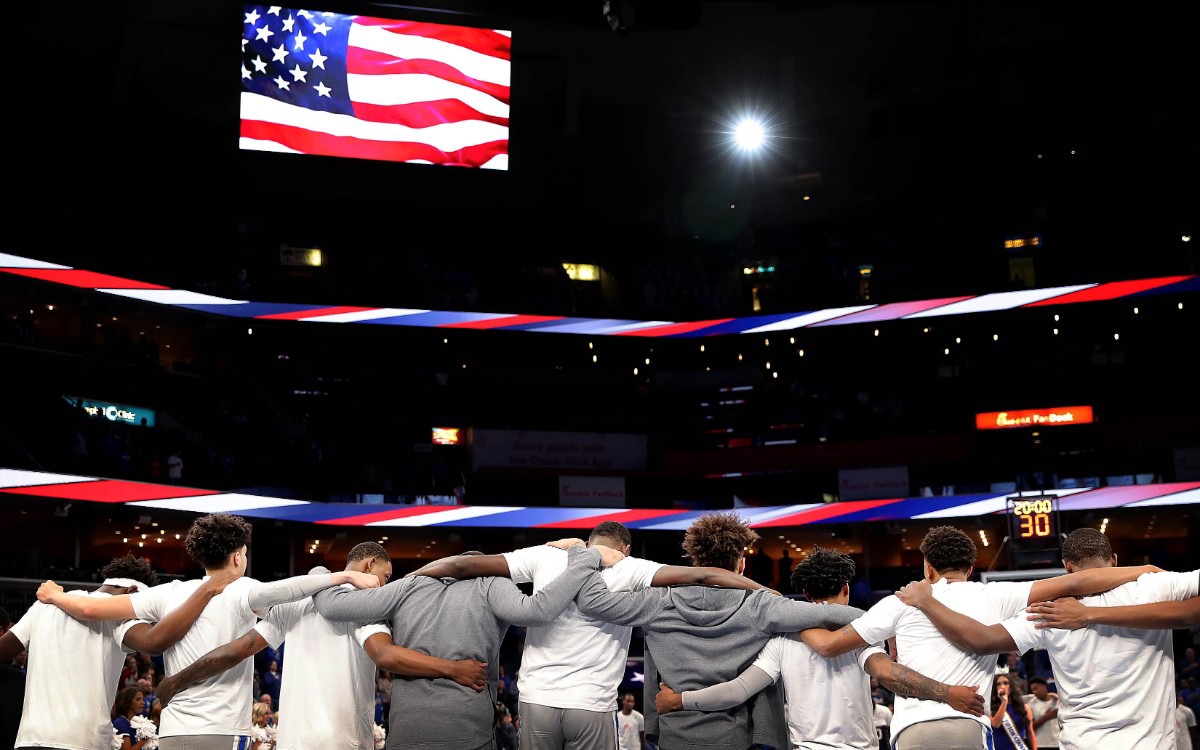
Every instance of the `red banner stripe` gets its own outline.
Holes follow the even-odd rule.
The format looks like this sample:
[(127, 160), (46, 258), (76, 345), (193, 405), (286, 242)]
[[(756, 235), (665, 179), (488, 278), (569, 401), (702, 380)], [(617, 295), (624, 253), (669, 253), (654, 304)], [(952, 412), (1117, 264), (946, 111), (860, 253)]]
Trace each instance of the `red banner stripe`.
[(365, 525), (376, 522), (442, 512), (462, 506), (418, 506), (414, 507), (403, 508), (340, 518), (316, 521), (315, 523), (327, 525)]
[(750, 524), (754, 528), (803, 525), (857, 512), (900, 502), (904, 498), (895, 498), (883, 500), (839, 502), (758, 523)]
[(85, 270), (67, 269), (20, 268), (4, 268), (9, 273), (82, 288), (99, 289), (167, 289), (168, 287)]
[(299, 320), (312, 317), (366, 311), (376, 309), (371, 307), (339, 306), (270, 314), (254, 316), (258, 319), (273, 320)]
[(514, 315), (483, 320), (468, 321), (437, 326), (443, 328), (476, 329), (482, 330), (508, 327), (560, 320), (565, 316)]
[(119, 503), (188, 497), (196, 497), (223, 494), (219, 491), (117, 480), (99, 480), (91, 482), (77, 482), (25, 487), (6, 488), (0, 491), (8, 493), (79, 501), (109, 503)]

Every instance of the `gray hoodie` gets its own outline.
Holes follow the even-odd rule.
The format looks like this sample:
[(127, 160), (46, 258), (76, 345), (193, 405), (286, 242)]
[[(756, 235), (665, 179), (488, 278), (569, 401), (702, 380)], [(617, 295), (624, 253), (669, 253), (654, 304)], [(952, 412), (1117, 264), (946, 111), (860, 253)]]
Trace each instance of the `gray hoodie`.
[(644, 707), (646, 737), (658, 736), (657, 743), (664, 750), (695, 748), (745, 750), (755, 743), (787, 748), (785, 716), (778, 688), (772, 685), (741, 706), (718, 712), (678, 711), (659, 717), (653, 707), (660, 680), (676, 691), (695, 690), (732, 679), (750, 665), (773, 634), (817, 627), (839, 629), (864, 613), (855, 607), (795, 601), (765, 590), (749, 591), (694, 585), (650, 589), (628, 593), (610, 593), (601, 576), (593, 573), (576, 598), (582, 614), (618, 624), (643, 627), (646, 639), (646, 665)]
[(380, 588), (352, 591), (337, 587), (326, 589), (312, 597), (317, 611), (331, 621), (370, 622), (390, 619), (394, 643), (426, 654), (452, 660), (473, 658), (488, 663), (488, 686), (481, 694), (447, 679), (397, 678), (392, 681), (390, 724), (385, 745), (390, 750), (470, 750), (494, 747), (493, 721), (501, 640), (510, 626), (546, 626), (561, 614), (590, 572), (599, 569), (600, 553), (577, 544), (568, 550), (568, 568), (543, 589), (528, 597), (508, 578), (488, 577), (458, 581), (417, 576), (397, 579)]

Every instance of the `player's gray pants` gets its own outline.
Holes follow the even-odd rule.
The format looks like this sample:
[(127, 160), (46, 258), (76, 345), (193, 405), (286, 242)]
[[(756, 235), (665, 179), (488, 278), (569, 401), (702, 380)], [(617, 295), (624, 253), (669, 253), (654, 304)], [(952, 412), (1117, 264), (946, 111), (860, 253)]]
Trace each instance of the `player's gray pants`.
[(617, 735), (615, 711), (598, 712), (579, 709), (554, 708), (520, 701), (519, 706), (520, 724), (518, 740), (520, 750), (615, 750), (617, 746)]

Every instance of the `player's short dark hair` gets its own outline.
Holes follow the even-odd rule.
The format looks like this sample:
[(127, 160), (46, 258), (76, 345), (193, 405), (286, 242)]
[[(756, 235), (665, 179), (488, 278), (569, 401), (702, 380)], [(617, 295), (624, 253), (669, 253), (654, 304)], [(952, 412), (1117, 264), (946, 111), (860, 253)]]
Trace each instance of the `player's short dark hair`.
[(157, 585), (158, 577), (146, 558), (136, 557), (131, 553), (115, 558), (106, 565), (100, 571), (102, 578), (120, 578), (133, 579), (151, 587)]
[(1048, 681), (1044, 677), (1038, 676), (1034, 676), (1029, 678), (1028, 683), (1031, 688), (1035, 684), (1041, 684), (1048, 687)]
[(1063, 560), (1076, 565), (1089, 560), (1097, 559), (1109, 561), (1114, 553), (1110, 542), (1106, 536), (1098, 530), (1090, 527), (1084, 527), (1071, 532), (1063, 540), (1061, 552)]
[(794, 591), (802, 592), (811, 598), (822, 599), (835, 595), (855, 577), (856, 564), (850, 556), (817, 546), (813, 552), (795, 566), (791, 574), (791, 583)]
[(245, 545), (249, 545), (252, 533), (252, 527), (249, 522), (238, 516), (224, 513), (214, 513), (197, 518), (192, 524), (187, 533), (184, 546), (187, 553), (192, 561), (207, 569), (215, 569), (224, 566), (229, 556)]
[(925, 560), (939, 575), (949, 571), (966, 571), (973, 567), (977, 558), (977, 549), (974, 543), (966, 533), (955, 527), (946, 525), (932, 528), (925, 536), (920, 547)]
[(383, 546), (375, 542), (366, 541), (355, 545), (350, 551), (347, 556), (347, 562), (350, 563), (358, 562), (372, 557), (381, 560), (390, 562), (390, 557)]
[(8, 629), (13, 623), (11, 616), (7, 610), (0, 606), (0, 627)]
[(614, 521), (606, 521), (597, 525), (592, 531), (588, 539), (589, 545), (594, 542), (599, 538), (605, 538), (618, 542), (623, 546), (631, 545), (632, 541), (631, 535), (628, 529), (621, 523)]
[(681, 545), (694, 567), (716, 567), (735, 571), (738, 562), (745, 554), (746, 549), (759, 539), (758, 533), (749, 528), (748, 522), (732, 511), (707, 513), (697, 518), (686, 531)]

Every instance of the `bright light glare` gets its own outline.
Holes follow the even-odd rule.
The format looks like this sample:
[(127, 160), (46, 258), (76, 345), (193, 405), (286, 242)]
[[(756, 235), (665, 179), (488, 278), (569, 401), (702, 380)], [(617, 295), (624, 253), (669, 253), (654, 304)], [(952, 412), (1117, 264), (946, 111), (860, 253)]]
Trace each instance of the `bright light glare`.
[(734, 138), (739, 148), (745, 151), (752, 151), (762, 147), (765, 141), (765, 131), (762, 123), (754, 120), (744, 120), (735, 127)]

